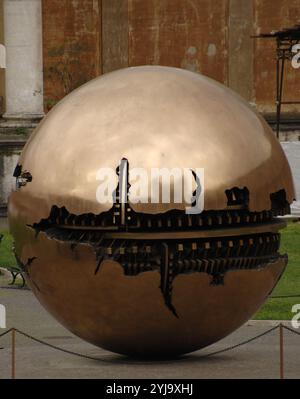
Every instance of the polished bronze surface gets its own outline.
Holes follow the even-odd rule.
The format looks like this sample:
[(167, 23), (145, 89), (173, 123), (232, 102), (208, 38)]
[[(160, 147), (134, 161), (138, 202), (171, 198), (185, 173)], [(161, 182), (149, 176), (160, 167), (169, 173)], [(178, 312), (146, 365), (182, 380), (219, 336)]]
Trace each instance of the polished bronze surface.
[[(295, 196), (290, 170), (282, 149), (265, 121), (256, 113), (238, 95), (209, 78), (180, 69), (159, 67), (139, 67), (126, 69), (108, 74), (89, 82), (66, 97), (50, 112), (30, 138), (21, 155), (20, 162), (24, 171), (29, 171), (34, 177), (32, 182), (24, 187), (23, 193), (44, 200), (38, 209), (38, 219), (48, 216), (50, 205), (66, 206), (69, 211), (78, 214), (86, 212), (100, 213), (109, 209), (108, 205), (100, 204), (95, 201), (95, 195), (99, 182), (95, 179), (98, 169), (105, 166), (115, 169), (124, 156), (128, 159), (131, 167), (145, 168), (205, 168), (205, 209), (212, 210), (224, 209), (227, 205), (226, 190), (235, 186), (248, 188), (250, 195), (249, 210), (256, 211), (270, 209), (270, 194), (285, 188), (288, 202), (292, 202)], [(174, 208), (174, 204), (132, 204), (133, 209), (146, 213), (161, 213)], [(177, 209), (184, 209), (184, 205), (176, 204)], [(29, 222), (35, 223), (36, 217)]]
[[(148, 356), (176, 355), (199, 349), (225, 336), (250, 318), (267, 298), (279, 279), (287, 263), (287, 257), (279, 255), (279, 230), (286, 224), (275, 217), (289, 213), (289, 205), (295, 197), (290, 168), (281, 148), (269, 127), (241, 98), (223, 86), (203, 76), (174, 68), (158, 67), (139, 67), (118, 71), (96, 79), (76, 90), (57, 105), (46, 117), (27, 143), (16, 168), (17, 190), (10, 196), (9, 207), (10, 228), (15, 240), (16, 257), (31, 288), (44, 307), (74, 333), (95, 344), (118, 353)], [(130, 168), (144, 168), (147, 172), (152, 168), (205, 168), (204, 211), (199, 215), (185, 215), (185, 203), (118, 203), (124, 193), (116, 183), (117, 200), (113, 205), (101, 204), (96, 201), (97, 182), (96, 175), (100, 167), (112, 168), (118, 174), (119, 160), (125, 160), (130, 183)]]
[(126, 354), (144, 356), (172, 356), (193, 351), (217, 341), (233, 331), (249, 319), (265, 301), (280, 277), (286, 265), (286, 258), (280, 258), (276, 261), (266, 264), (261, 269), (230, 271), (226, 274), (223, 285), (211, 285), (211, 277), (206, 273), (181, 274), (175, 278), (173, 288), (173, 302), (178, 318), (165, 305), (160, 289), (161, 278), (158, 271), (150, 271), (134, 276), (127, 276), (118, 262), (105, 261), (95, 276), (95, 256), (93, 250), (87, 246), (77, 247), (73, 252), (68, 244), (47, 239), (43, 232), (36, 243), (33, 233), (30, 238), (35, 245), (28, 245), (24, 253), (25, 259), (37, 256), (29, 267), (29, 284), (38, 299), (51, 314), (73, 333), (92, 343), (112, 351)]

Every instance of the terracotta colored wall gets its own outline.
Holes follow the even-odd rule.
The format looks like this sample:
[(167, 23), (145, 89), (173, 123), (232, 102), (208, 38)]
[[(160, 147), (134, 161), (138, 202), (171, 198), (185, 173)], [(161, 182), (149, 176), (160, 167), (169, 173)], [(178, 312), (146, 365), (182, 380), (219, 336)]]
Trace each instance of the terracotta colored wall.
[[(256, 103), (261, 112), (275, 112), (275, 45), (273, 40), (249, 40), (250, 35), (277, 30), (300, 22), (300, 0), (43, 0), (44, 77), (45, 103), (46, 110), (70, 91), (99, 74), (130, 65), (156, 64), (180, 67), (204, 74), (229, 85), (249, 101)], [(286, 81), (286, 99), (300, 99), (300, 69), (294, 70), (289, 63)], [(283, 111), (300, 110), (300, 106), (284, 107)]]
[(43, 46), (44, 68), (44, 101), (46, 110), (52, 107), (53, 104), (77, 87), (100, 74), (101, 70), (101, 0), (43, 0)]
[(222, 0), (143, 0), (129, 0), (129, 65), (156, 64), (174, 66), (183, 68), (202, 73), (222, 82), (227, 82), (227, 20), (228, 0)]
[(128, 67), (128, 55), (129, 51), (128, 44), (128, 0), (102, 0), (102, 72), (104, 73), (123, 68)]
[(227, 83), (227, 20), (228, 0), (112, 0), (43, 0), (44, 86), (45, 110), (50, 109), (54, 103), (78, 86), (101, 73), (129, 65), (156, 64), (180, 67), (205, 74), (222, 82)]
[[(274, 112), (275, 108), (276, 66), (275, 60), (276, 52), (276, 48), (275, 41), (271, 39), (255, 40), (254, 61), (254, 100), (261, 112)], [(254, 0), (255, 29), (257, 34), (265, 32), (269, 32), (292, 26), (300, 23), (300, 0)], [(292, 68), (291, 63), (287, 62), (285, 85), (285, 95), (284, 100), (288, 101), (297, 99), (296, 100), (300, 101), (300, 69), (296, 69)], [(283, 112), (290, 111), (300, 111), (299, 106), (284, 106)]]

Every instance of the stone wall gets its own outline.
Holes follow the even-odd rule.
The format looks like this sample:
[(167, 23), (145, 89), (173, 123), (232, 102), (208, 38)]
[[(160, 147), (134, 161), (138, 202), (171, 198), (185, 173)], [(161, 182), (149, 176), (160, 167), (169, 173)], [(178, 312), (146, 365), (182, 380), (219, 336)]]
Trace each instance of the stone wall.
[[(300, 21), (300, 0), (103, 0), (43, 0), (44, 83), (46, 110), (71, 90), (94, 77), (122, 67), (149, 64), (169, 65), (183, 68), (202, 73), (230, 86), (247, 100), (256, 104), (259, 110), (265, 113), (274, 113), (275, 91), (275, 51), (274, 40), (253, 40), (249, 36), (291, 26)], [(300, 69), (296, 70), (288, 64), (286, 84), (286, 99), (296, 99), (299, 95), (299, 82)], [(283, 111), (300, 111), (298, 106), (285, 107)]]
[(101, 0), (43, 0), (42, 4), (43, 18), (43, 46), (44, 80), (44, 101), (45, 111), (49, 110), (55, 103), (77, 87), (102, 73), (101, 50)]
[[(274, 61), (275, 51), (275, 41), (268, 39), (260, 40), (255, 40), (254, 55), (254, 71), (253, 100), (258, 106), (261, 112), (271, 112), (274, 108), (275, 88), (276, 70)], [(257, 34), (271, 31), (293, 26), (300, 23), (300, 0), (254, 0), (254, 27)], [(287, 62), (286, 66), (285, 93), (284, 100), (288, 101), (295, 100), (300, 101), (300, 69), (296, 69), (292, 68), (291, 63)], [(299, 106), (291, 105), (285, 105), (283, 111), (299, 111)]]

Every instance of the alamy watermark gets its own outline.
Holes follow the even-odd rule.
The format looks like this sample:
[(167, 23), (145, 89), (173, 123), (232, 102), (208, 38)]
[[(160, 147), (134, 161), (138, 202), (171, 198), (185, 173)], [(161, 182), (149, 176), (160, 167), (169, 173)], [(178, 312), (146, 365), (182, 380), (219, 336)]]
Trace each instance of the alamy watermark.
[(187, 168), (155, 168), (147, 169), (134, 167), (129, 169), (127, 160), (123, 159), (120, 163), (117, 174), (113, 168), (101, 168), (97, 171), (96, 180), (100, 182), (97, 188), (96, 194), (96, 198), (99, 203), (112, 205), (117, 202), (121, 203), (125, 203), (129, 202), (133, 204), (141, 203), (145, 204), (149, 203), (154, 204), (162, 203), (167, 204), (185, 204), (185, 212), (188, 214), (198, 214), (202, 212), (204, 208), (204, 168), (191, 169)]
[(0, 328), (2, 329), (6, 329), (6, 309), (4, 305), (0, 304)]
[(292, 46), (292, 53), (296, 53), (295, 54), (292, 58), (292, 66), (295, 70), (296, 69), (300, 68), (300, 43), (299, 43)]
[(295, 315), (292, 319), (291, 321), (293, 329), (299, 329), (300, 327), (300, 304), (296, 304), (292, 306), (291, 312), (294, 313), (295, 313)]

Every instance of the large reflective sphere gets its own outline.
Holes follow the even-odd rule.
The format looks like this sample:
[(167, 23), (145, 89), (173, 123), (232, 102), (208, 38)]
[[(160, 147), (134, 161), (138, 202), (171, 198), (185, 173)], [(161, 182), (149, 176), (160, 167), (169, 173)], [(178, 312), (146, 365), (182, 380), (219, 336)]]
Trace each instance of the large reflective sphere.
[[(289, 213), (289, 204), (294, 200), (294, 188), (288, 163), (279, 144), (267, 124), (241, 98), (225, 87), (206, 77), (179, 69), (163, 67), (139, 67), (125, 69), (102, 76), (84, 85), (63, 99), (45, 118), (30, 138), (23, 151), (15, 171), (17, 190), (10, 196), (9, 207), (10, 228), (15, 240), (16, 258), (32, 291), (47, 310), (73, 333), (98, 346), (119, 353), (144, 356), (172, 356), (193, 351), (215, 342), (238, 328), (256, 312), (274, 288), (287, 263), (287, 256), (279, 254), (279, 229), (285, 225), (277, 216)], [(142, 167), (147, 173), (153, 168), (188, 168), (191, 172), (204, 167), (204, 211), (199, 214), (185, 214), (186, 203), (137, 203), (120, 201), (128, 198), (133, 182), (131, 170)], [(113, 203), (99, 203), (95, 196), (100, 183), (96, 176), (100, 168), (111, 168), (117, 176)], [(164, 188), (165, 182), (160, 181), (160, 189)], [(174, 179), (169, 190), (174, 191)]]

